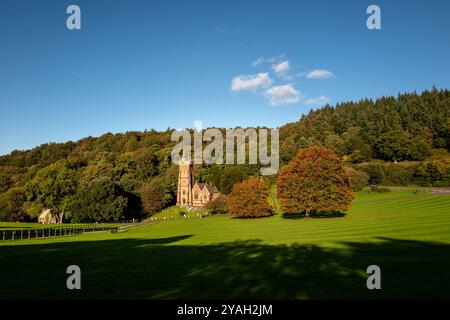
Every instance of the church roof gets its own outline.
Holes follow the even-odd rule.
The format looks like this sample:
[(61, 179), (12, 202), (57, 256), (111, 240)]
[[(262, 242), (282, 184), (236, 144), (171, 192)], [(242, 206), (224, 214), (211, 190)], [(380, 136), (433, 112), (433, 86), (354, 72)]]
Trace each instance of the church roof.
[(217, 193), (219, 192), (217, 188), (215, 186), (208, 183), (195, 183), (194, 186), (197, 185), (198, 185), (199, 189), (202, 190), (206, 187), (209, 192), (212, 193)]

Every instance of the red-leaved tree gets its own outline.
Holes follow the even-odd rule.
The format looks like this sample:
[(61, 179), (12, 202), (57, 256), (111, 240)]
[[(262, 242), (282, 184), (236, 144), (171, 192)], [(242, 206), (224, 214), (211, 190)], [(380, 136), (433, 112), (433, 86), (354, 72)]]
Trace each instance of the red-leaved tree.
[(339, 157), (332, 151), (323, 147), (311, 147), (299, 151), (289, 164), (282, 168), (277, 179), (277, 195), (283, 209), (286, 213), (293, 214), (305, 214), (307, 218), (312, 214), (318, 213), (321, 214), (344, 212), (348, 210), (353, 197), (349, 177), (343, 166), (343, 164)]
[(268, 189), (267, 184), (262, 180), (253, 178), (234, 184), (231, 193), (227, 196), (228, 212), (229, 214), (235, 217), (246, 218), (251, 218), (268, 216), (272, 214), (272, 210), (268, 202)]

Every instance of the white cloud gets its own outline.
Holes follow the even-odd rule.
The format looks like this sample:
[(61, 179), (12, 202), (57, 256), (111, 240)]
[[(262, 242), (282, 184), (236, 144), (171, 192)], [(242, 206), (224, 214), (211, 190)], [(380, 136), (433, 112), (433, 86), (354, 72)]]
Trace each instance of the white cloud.
[(264, 94), (269, 101), (270, 105), (276, 106), (281, 105), (294, 104), (300, 102), (302, 97), (300, 92), (294, 88), (291, 84), (287, 84), (289, 85), (274, 86), (266, 90)]
[(302, 102), (306, 105), (318, 105), (320, 106), (326, 104), (330, 102), (330, 99), (326, 96), (322, 95), (316, 98), (312, 98), (306, 99)]
[(254, 61), (253, 61), (251, 65), (253, 66), (257, 66), (265, 64), (272, 64), (277, 62), (284, 58), (284, 54), (283, 54), (269, 58), (259, 57)]
[(279, 75), (278, 76), (286, 78), (287, 76), (287, 72), (289, 71), (290, 67), (289, 61), (286, 60), (276, 64), (272, 65), (272, 68), (275, 74)]
[(314, 70), (308, 73), (306, 77), (309, 79), (322, 79), (334, 77), (334, 74), (331, 72), (326, 70), (320, 69), (316, 69), (318, 70)]
[(243, 75), (235, 77), (232, 81), (231, 89), (232, 91), (253, 90), (259, 88), (266, 88), (271, 85), (272, 81), (267, 73), (259, 73), (256, 75)]
[(253, 63), (252, 61), (252, 66), (257, 66), (265, 63), (265, 59), (262, 57), (258, 57)]
[(284, 80), (291, 80), (298, 77), (304, 77), (308, 79), (318, 79), (335, 78), (333, 72), (322, 69), (317, 69), (306, 72), (296, 72), (292, 69), (290, 61), (285, 58), (284, 54), (267, 58), (261, 56), (251, 63), (251, 66), (263, 66), (271, 69), (271, 73), (277, 76), (271, 79), (268, 72), (263, 72), (251, 75), (242, 75), (232, 78), (231, 91), (251, 91), (257, 94), (263, 95), (272, 106), (298, 104), (309, 106), (321, 106), (330, 103), (330, 99), (324, 95), (310, 98), (304, 95), (294, 87), (294, 83), (282, 85), (278, 85), (279, 79)]

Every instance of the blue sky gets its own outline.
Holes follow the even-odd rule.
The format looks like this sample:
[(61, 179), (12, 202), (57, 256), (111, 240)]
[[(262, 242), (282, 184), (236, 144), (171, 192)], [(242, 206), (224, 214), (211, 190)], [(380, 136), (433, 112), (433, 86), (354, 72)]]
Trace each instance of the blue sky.
[[(205, 1), (194, 0), (124, 1), (77, 0), (67, 1), (2, 0), (0, 6), (0, 155), (16, 149), (28, 149), (43, 143), (76, 140), (86, 136), (137, 130), (193, 127), (194, 120), (202, 120), (205, 126), (278, 126), (298, 119), (303, 114), (327, 101), (333, 104), (340, 101), (430, 89), (433, 84), (440, 88), (449, 88), (450, 79), (450, 1), (348, 1), (263, 1), (249, 0)], [(71, 3), (81, 7), (81, 30), (67, 30), (66, 25), (66, 9)], [(381, 30), (370, 30), (366, 28), (367, 8), (372, 3), (381, 7)]]

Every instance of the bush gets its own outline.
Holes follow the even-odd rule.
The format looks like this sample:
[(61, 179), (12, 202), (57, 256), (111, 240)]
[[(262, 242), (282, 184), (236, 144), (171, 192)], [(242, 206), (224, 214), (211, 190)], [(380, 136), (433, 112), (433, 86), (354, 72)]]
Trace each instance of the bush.
[(425, 162), (421, 163), (416, 169), (414, 176), (415, 180), (418, 185), (426, 186), (443, 187), (450, 187), (450, 160), (443, 159), (439, 160)]
[(282, 168), (277, 180), (277, 194), (283, 210), (289, 214), (301, 214), (305, 213), (307, 217), (312, 213), (320, 214), (327, 213), (343, 212), (347, 211), (353, 198), (352, 191), (350, 185), (350, 179), (343, 166), (342, 162), (336, 154), (330, 150), (322, 147), (312, 147), (301, 150), (288, 165)]
[(385, 163), (375, 162), (363, 163), (356, 166), (356, 168), (369, 174), (369, 184), (374, 185), (390, 185), (397, 186), (416, 185), (434, 187), (450, 187), (450, 159), (441, 158), (441, 159), (419, 162), (413, 162)]
[(272, 212), (271, 208), (268, 202), (268, 189), (267, 185), (263, 180), (252, 178), (241, 182), (234, 185), (231, 192), (227, 197), (227, 208), (230, 215), (241, 218), (250, 218), (270, 216)]
[(413, 173), (413, 169), (411, 165), (405, 166), (407, 165), (396, 163), (389, 163), (384, 166), (385, 168), (385, 174), (383, 179), (382, 184), (387, 185), (396, 185), (405, 186), (412, 183)]
[(384, 187), (373, 186), (371, 186), (369, 187), (364, 189), (365, 192), (372, 193), (387, 193), (392, 191), (388, 188)]
[(365, 187), (367, 186), (369, 178), (368, 174), (364, 172), (360, 171), (354, 169), (349, 167), (345, 167), (345, 169), (350, 179), (350, 184), (353, 192), (354, 191), (360, 191)]
[(384, 170), (384, 165), (380, 163), (370, 162), (366, 163), (362, 163), (358, 168), (365, 172), (369, 175), (369, 179), (368, 183), (378, 185), (376, 184), (381, 184), (383, 180), (385, 175)]
[(226, 197), (227, 196), (221, 195), (215, 199), (210, 201), (207, 203), (206, 208), (210, 214), (214, 215), (215, 214), (224, 214), (228, 213), (227, 207), (228, 205)]

